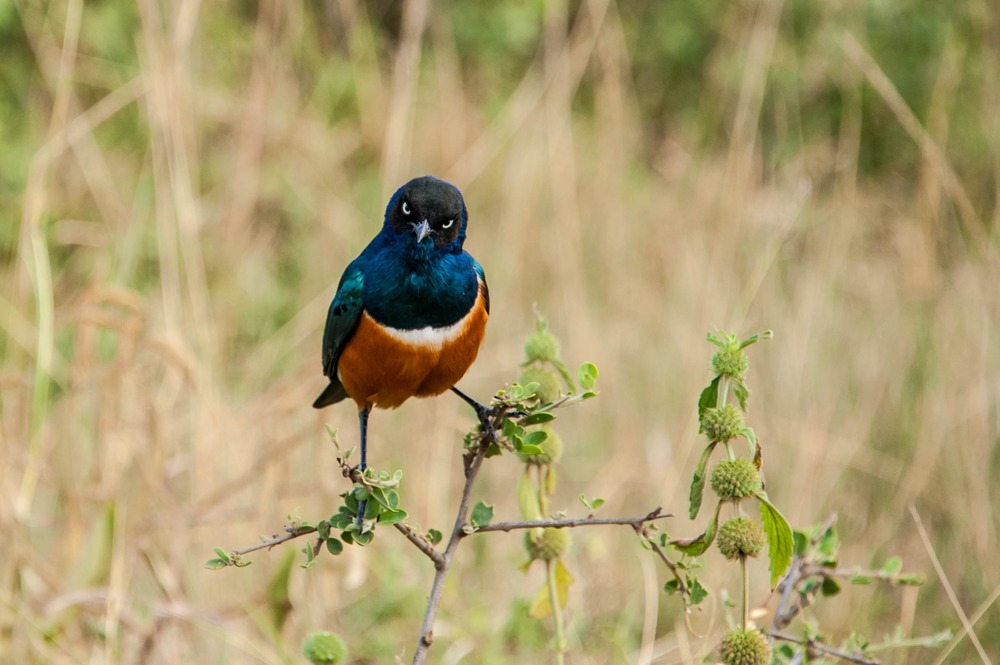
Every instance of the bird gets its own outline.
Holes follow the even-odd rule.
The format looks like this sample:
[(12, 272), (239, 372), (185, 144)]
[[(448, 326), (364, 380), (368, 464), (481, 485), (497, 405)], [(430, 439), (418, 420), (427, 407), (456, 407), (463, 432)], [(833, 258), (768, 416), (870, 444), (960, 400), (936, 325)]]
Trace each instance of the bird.
[[(317, 410), (350, 398), (358, 408), (360, 431), (360, 472), (367, 468), (367, 433), (369, 416), (373, 408), (395, 409), (412, 397), (431, 397), (451, 390), (474, 408), (482, 423), (490, 410), (455, 387), (475, 360), (484, 337), (490, 309), (490, 296), (483, 267), (464, 249), (469, 215), (460, 189), (431, 175), (412, 179), (397, 190), (388, 201), (381, 230), (343, 272), (327, 314), (322, 346), (322, 369), (329, 382), (312, 406)], [(364, 510), (363, 504), (358, 515), (359, 528)]]

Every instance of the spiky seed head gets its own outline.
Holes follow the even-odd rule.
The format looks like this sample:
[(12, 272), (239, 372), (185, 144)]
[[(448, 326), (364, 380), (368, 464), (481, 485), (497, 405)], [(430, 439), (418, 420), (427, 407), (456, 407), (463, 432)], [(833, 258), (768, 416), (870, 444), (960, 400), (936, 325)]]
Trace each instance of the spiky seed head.
[(530, 529), (525, 532), (525, 547), (530, 559), (535, 560), (549, 561), (557, 559), (568, 550), (571, 540), (571, 536), (568, 529), (551, 527), (546, 527), (542, 529)]
[(713, 356), (711, 361), (712, 369), (716, 374), (731, 377), (739, 381), (743, 381), (749, 368), (749, 359), (745, 352), (735, 344), (730, 344), (718, 350)]
[(321, 631), (310, 634), (306, 639), (303, 648), (303, 656), (314, 665), (336, 665), (345, 661), (347, 653), (346, 645), (338, 635), (327, 631)]
[(518, 382), (523, 386), (535, 382), (539, 384), (535, 394), (542, 403), (555, 402), (561, 395), (561, 386), (558, 377), (551, 371), (545, 367), (539, 366), (532, 366), (524, 370), (520, 377)]
[(722, 407), (711, 407), (702, 412), (701, 423), (702, 430), (710, 440), (724, 443), (735, 438), (740, 435), (744, 428), (744, 421), (742, 411), (732, 403)]
[(720, 648), (720, 654), (722, 661), (726, 665), (766, 665), (770, 662), (771, 650), (766, 638), (760, 631), (754, 628), (734, 629), (726, 633)]
[(725, 460), (719, 463), (714, 469), (710, 480), (712, 489), (722, 501), (737, 501), (747, 498), (761, 489), (761, 482), (759, 473), (752, 461), (745, 458), (737, 458), (733, 460)]
[(744, 556), (753, 558), (759, 555), (766, 541), (766, 537), (762, 524), (752, 518), (740, 516), (732, 518), (723, 523), (719, 529), (716, 538), (719, 550), (729, 560)]
[(543, 425), (540, 429), (547, 433), (547, 437), (538, 446), (543, 451), (538, 454), (530, 454), (518, 453), (519, 460), (527, 464), (542, 466), (549, 465), (559, 460), (563, 451), (563, 443), (560, 436), (552, 429)]
[(547, 322), (543, 319), (538, 319), (535, 332), (526, 340), (524, 348), (527, 363), (538, 362), (545, 362), (558, 360), (560, 355), (560, 346), (558, 340), (549, 332)]

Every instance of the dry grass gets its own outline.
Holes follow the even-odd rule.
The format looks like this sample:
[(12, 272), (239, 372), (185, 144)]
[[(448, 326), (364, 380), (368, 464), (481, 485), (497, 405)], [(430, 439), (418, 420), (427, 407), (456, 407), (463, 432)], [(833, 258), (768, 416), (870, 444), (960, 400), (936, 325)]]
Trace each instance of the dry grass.
[[(768, 491), (797, 527), (840, 513), (845, 561), (870, 565), (898, 552), (911, 569), (933, 570), (907, 508), (916, 506), (964, 613), (982, 615), (975, 629), (988, 655), (1000, 659), (1000, 609), (979, 606), (1000, 586), (996, 480), (1000, 357), (994, 210), (976, 210), (948, 162), (947, 122), (923, 128), (853, 36), (821, 75), (843, 78), (847, 98), (859, 99), (867, 78), (921, 147), (914, 182), (893, 189), (858, 176), (860, 118), (847, 107), (838, 139), (813, 144), (765, 169), (757, 129), (781, 2), (762, 2), (752, 21), (734, 24), (712, 60), (743, 63), (740, 83), (700, 102), (731, 118), (731, 143), (708, 153), (680, 132), (649, 146), (629, 72), (629, 44), (613, 2), (586, 1), (569, 30), (565, 6), (552, 3), (536, 58), (504, 100), (464, 71), (447, 20), (423, 2), (406, 4), (398, 48), (381, 53), (362, 5), (341, 1), (347, 59), (322, 74), (344, 77), (357, 102), (336, 114), (315, 99), (302, 53), (316, 38), (302, 6), (266, 1), (237, 53), (212, 46), (228, 17), (195, 2), (137, 4), (137, 72), (124, 72), (79, 50), (92, 10), (80, 0), (47, 7), (17, 3), (33, 43), (51, 120), (41, 128), (24, 198), (17, 261), (3, 268), (0, 322), (5, 334), (0, 413), (0, 661), (14, 663), (293, 662), (304, 634), (322, 628), (348, 632), (359, 662), (388, 662), (414, 640), (431, 574), (424, 560), (393, 533), (292, 575), (292, 616), (279, 637), (270, 628), (264, 591), (283, 553), (258, 554), (251, 569), (210, 572), (201, 567), (214, 545), (237, 547), (278, 529), (290, 512), (319, 520), (343, 488), (322, 423), (330, 421), (348, 446), (355, 442), (355, 413), (343, 404), (319, 415), (308, 407), (320, 387), (319, 333), (340, 271), (376, 230), (387, 193), (411, 175), (435, 172), (462, 187), (471, 208), (469, 249), (488, 270), (494, 314), (484, 349), (462, 388), (483, 398), (515, 375), (535, 302), (561, 337), (567, 358), (600, 366), (602, 396), (559, 421), (569, 447), (560, 472), (560, 501), (573, 511), (578, 492), (605, 497), (607, 514), (634, 513), (658, 504), (683, 516), (688, 482), (700, 447), (693, 406), (708, 374), (705, 332), (720, 326), (748, 333), (772, 327), (777, 338), (752, 350), (753, 424), (764, 441)], [(715, 595), (694, 623), (705, 639), (684, 632), (676, 603), (655, 590), (665, 579), (625, 533), (579, 532), (569, 564), (578, 578), (569, 611), (575, 663), (689, 662), (710, 647), (726, 617), (719, 594), (736, 572), (710, 554), (705, 578)], [(495, 535), (468, 549), (446, 596), (435, 649), (438, 662), (504, 663), (542, 657), (503, 638), (513, 600), (532, 596), (537, 577), (519, 578), (520, 539)], [(473, 421), (458, 400), (442, 397), (373, 416), (371, 450), (375, 466), (406, 469), (405, 507), (425, 527), (446, 525), (459, 479), (459, 436)], [(908, 635), (962, 626), (934, 577), (923, 590), (854, 589), (822, 609), (822, 626), (836, 640), (854, 630), (878, 636), (899, 623)], [(504, 459), (487, 464), (481, 494), (511, 516), (517, 464)], [(102, 127), (118, 114), (132, 114), (145, 142), (118, 144)], [(594, 101), (589, 114), (573, 110), (583, 84)], [(888, 662), (931, 662), (934, 653), (887, 656)], [(943, 81), (932, 117), (954, 104)], [(677, 517), (668, 528), (692, 534), (697, 526)], [(952, 658), (977, 659), (966, 641)]]

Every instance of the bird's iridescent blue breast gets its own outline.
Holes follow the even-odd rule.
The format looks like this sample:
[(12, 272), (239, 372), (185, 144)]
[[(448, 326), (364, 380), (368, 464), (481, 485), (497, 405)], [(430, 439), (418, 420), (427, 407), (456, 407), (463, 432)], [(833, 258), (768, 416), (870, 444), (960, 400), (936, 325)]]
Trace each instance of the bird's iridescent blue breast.
[(409, 247), (393, 246), (370, 257), (365, 267), (365, 279), (363, 295), (366, 310), (378, 323), (403, 330), (431, 327), (436, 328), (450, 326), (466, 316), (474, 305), (480, 287), (474, 260), (465, 252), (457, 253), (432, 252), (428, 257), (416, 257)]

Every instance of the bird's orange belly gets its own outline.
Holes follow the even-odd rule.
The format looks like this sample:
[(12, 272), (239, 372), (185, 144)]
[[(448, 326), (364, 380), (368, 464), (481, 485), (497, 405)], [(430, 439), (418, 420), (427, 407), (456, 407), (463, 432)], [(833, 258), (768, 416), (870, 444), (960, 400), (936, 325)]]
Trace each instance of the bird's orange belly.
[(473, 308), (460, 322), (446, 328), (428, 328), (412, 331), (403, 331), (384, 327), (371, 318), (367, 312), (363, 313), (355, 332), (343, 350), (338, 362), (338, 375), (346, 391), (360, 409), (397, 407), (410, 397), (425, 397), (442, 393), (459, 381), (476, 358), (484, 335), (487, 318), (484, 297), (481, 291)]

